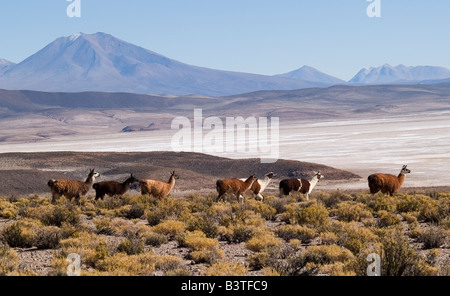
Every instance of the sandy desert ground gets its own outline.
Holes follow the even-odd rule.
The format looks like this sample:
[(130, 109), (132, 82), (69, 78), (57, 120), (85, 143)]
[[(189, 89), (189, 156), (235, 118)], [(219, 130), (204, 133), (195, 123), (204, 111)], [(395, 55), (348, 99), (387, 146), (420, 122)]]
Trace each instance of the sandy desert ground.
[[(397, 174), (403, 164), (407, 164), (412, 172), (405, 182), (404, 187), (450, 186), (450, 178), (445, 174), (450, 158), (450, 111), (436, 111), (427, 113), (393, 116), (382, 118), (368, 118), (306, 121), (281, 121), (280, 125), (279, 158), (318, 163), (353, 172), (363, 177), (363, 179), (352, 183), (328, 184), (327, 186), (344, 189), (355, 189), (368, 188), (365, 179), (370, 173), (381, 172)], [(69, 133), (63, 136), (49, 137), (43, 140), (24, 143), (24, 141), (5, 141), (0, 144), (0, 153), (12, 152), (85, 151), (93, 152), (108, 151), (123, 152), (172, 151), (172, 138), (177, 130), (159, 130), (124, 133), (99, 125), (83, 132)], [(249, 158), (257, 156), (249, 153), (210, 153), (217, 156), (233, 158)], [(20, 132), (20, 126), (18, 126), (16, 132)]]

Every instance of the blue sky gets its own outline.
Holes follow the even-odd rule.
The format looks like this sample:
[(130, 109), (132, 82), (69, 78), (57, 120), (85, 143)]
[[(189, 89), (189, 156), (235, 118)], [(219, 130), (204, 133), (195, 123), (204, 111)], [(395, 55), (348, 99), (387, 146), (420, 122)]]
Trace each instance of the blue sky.
[(21, 61), (57, 38), (81, 32), (87, 33), (104, 32), (177, 60), (194, 65), (218, 69), (273, 75), (290, 71), (305, 65), (312, 66), (331, 75), (348, 80), (362, 68), (368, 66), (378, 66), (383, 64), (428, 65), (450, 67), (450, 0), (381, 0), (381, 18), (369, 18), (365, 12), (370, 3), (365, 0), (271, 0), (133, 0), (129, 1), (113, 0), (81, 0), (81, 18), (68, 18), (66, 8), (70, 3), (65, 0), (15, 0), (0, 2), (0, 57), (15, 62)]

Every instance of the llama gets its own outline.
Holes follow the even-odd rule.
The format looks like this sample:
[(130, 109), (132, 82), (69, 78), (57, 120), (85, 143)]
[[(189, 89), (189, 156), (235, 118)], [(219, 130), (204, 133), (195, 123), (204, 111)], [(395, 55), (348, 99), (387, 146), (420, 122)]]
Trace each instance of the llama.
[(216, 180), (216, 189), (218, 193), (217, 202), (221, 199), (225, 197), (226, 194), (231, 193), (235, 195), (238, 201), (246, 202), (242, 194), (250, 188), (253, 184), (253, 183), (257, 181), (256, 174), (255, 173), (244, 181), (237, 179), (232, 179)]
[(368, 183), (370, 190), (371, 194), (375, 194), (380, 191), (384, 194), (388, 194), (392, 196), (397, 192), (398, 192), (402, 185), (405, 179), (407, 174), (411, 172), (407, 167), (408, 166), (404, 164), (398, 176), (396, 176), (389, 174), (383, 174), (379, 173), (370, 175), (368, 178)]
[(141, 180), (140, 183), (141, 192), (144, 196), (145, 194), (152, 195), (161, 199), (162, 199), (167, 196), (168, 196), (172, 189), (174, 188), (176, 179), (179, 179), (179, 176), (175, 174), (175, 171), (173, 171), (169, 179), (168, 183), (162, 182), (163, 181), (149, 180)]
[[(262, 194), (269, 184), (273, 178), (277, 176), (273, 172), (269, 172), (271, 173), (266, 174), (264, 179), (255, 181), (249, 189), (253, 194), (254, 196), (258, 198), (263, 202), (264, 198)], [(244, 181), (247, 179), (242, 178), (238, 180)]]
[(71, 201), (75, 197), (77, 204), (80, 204), (80, 197), (87, 194), (94, 182), (100, 175), (99, 173), (95, 172), (95, 169), (92, 169), (89, 174), (85, 182), (70, 180), (49, 180), (47, 184), (50, 187), (52, 195), (52, 204), (55, 204), (57, 199), (64, 195), (67, 198)]
[(281, 181), (279, 185), (280, 194), (280, 198), (287, 196), (293, 191), (295, 191), (305, 195), (307, 201), (309, 199), (309, 195), (320, 180), (325, 177), (319, 172), (314, 172), (314, 175), (310, 181), (303, 179), (286, 179)]
[(139, 182), (139, 180), (134, 177), (132, 173), (131, 176), (126, 180), (122, 183), (121, 183), (114, 181), (105, 181), (97, 183), (96, 182), (93, 186), (96, 192), (96, 196), (95, 198), (96, 202), (100, 197), (103, 200), (106, 194), (112, 197), (113, 196), (121, 196), (127, 192), (129, 190), (132, 183)]

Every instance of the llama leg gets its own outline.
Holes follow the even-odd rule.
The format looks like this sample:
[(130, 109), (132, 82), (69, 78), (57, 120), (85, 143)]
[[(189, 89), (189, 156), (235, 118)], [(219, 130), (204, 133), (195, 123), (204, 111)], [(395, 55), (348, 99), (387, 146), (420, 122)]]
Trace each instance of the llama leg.
[(261, 194), (262, 193), (258, 193), (257, 197), (259, 198), (261, 202), (265, 199), (264, 198)]
[(55, 193), (53, 193), (52, 196), (51, 204), (56, 204), (56, 200), (60, 198), (61, 196)]

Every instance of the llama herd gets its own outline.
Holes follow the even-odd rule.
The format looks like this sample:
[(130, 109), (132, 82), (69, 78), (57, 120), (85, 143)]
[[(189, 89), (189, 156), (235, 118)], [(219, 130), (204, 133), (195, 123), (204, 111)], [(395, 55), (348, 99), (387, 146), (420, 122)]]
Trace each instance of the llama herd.
[[(87, 194), (92, 187), (96, 192), (95, 200), (103, 199), (105, 195), (113, 196), (122, 196), (129, 190), (133, 183), (139, 183), (142, 195), (151, 195), (156, 197), (162, 199), (169, 195), (175, 185), (175, 180), (180, 178), (174, 171), (170, 173), (170, 177), (168, 182), (153, 180), (140, 180), (134, 177), (133, 174), (122, 183), (115, 181), (105, 181), (93, 183), (101, 175), (92, 168), (85, 182), (70, 180), (49, 180), (47, 183), (51, 190), (52, 198), (52, 203), (56, 203), (57, 198), (64, 196), (71, 201), (74, 197), (78, 205), (81, 197)], [(262, 194), (276, 174), (270, 172), (261, 180), (257, 179), (256, 173), (246, 178), (223, 179), (216, 181), (216, 189), (218, 193), (216, 201), (225, 200), (226, 195), (231, 195), (241, 202), (245, 202), (244, 194), (249, 191), (256, 198), (263, 202), (264, 198)], [(384, 194), (388, 194), (392, 196), (400, 189), (406, 177), (411, 171), (404, 164), (398, 176), (378, 173), (368, 176), (368, 183), (371, 194), (375, 194), (380, 191)], [(310, 180), (300, 179), (284, 179), (279, 182), (279, 197), (282, 198), (296, 192), (305, 196), (306, 200), (309, 200), (309, 195), (317, 184), (324, 176), (319, 172), (314, 172), (314, 176)]]

